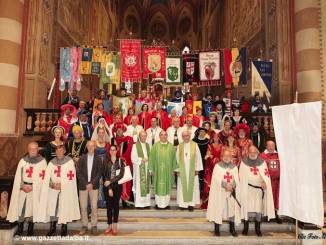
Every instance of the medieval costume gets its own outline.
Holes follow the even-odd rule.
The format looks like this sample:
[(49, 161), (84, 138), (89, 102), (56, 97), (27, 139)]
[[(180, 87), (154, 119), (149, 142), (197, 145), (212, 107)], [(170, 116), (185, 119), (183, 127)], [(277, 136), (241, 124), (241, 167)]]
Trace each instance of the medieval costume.
[[(67, 235), (67, 223), (80, 219), (80, 213), (77, 189), (75, 163), (70, 157), (66, 156), (60, 159), (56, 157), (50, 161), (46, 169), (41, 194), (40, 204), (39, 206), (37, 222), (47, 222), (51, 221), (50, 229), (48, 236), (54, 235), (56, 230), (56, 224), (62, 224), (61, 235), (63, 236)], [(61, 186), (60, 190), (54, 189), (57, 184)]]
[[(259, 157), (252, 159), (247, 157), (240, 163), (239, 176), (240, 180), (241, 196), (241, 217), (245, 220), (243, 234), (246, 235), (248, 234), (249, 222), (249, 216), (253, 215), (256, 217), (255, 224), (255, 230), (257, 235), (261, 237), (260, 225), (262, 216), (267, 216), (268, 220), (275, 218), (273, 197), (270, 177), (268, 168), (266, 162)], [(266, 190), (261, 187), (264, 182), (266, 186)]]
[[(27, 155), (22, 158), (18, 164), (15, 176), (8, 212), (6, 219), (10, 222), (14, 222), (18, 221), (18, 228), (15, 235), (21, 235), (23, 231), (24, 222), (25, 218), (29, 218), (28, 229), (27, 235), (32, 237), (33, 233), (34, 222), (37, 222), (37, 216), (39, 208), (40, 202), (39, 204), (41, 190), (45, 171), (47, 164), (44, 158), (39, 155), (34, 157)], [(31, 186), (31, 191), (26, 193), (23, 189), (24, 185)]]
[(73, 123), (77, 121), (76, 110), (76, 109), (73, 105), (69, 104), (65, 104), (61, 106), (61, 110), (62, 116), (58, 121), (58, 126), (62, 126), (65, 130), (65, 133), (64, 138), (67, 139), (69, 134), (70, 128), (70, 127)]
[[(207, 219), (210, 221), (215, 223), (215, 235), (219, 236), (219, 225), (221, 225), (223, 220), (228, 220), (230, 225), (230, 232), (233, 236), (237, 236), (235, 229), (235, 225), (241, 223), (240, 196), (240, 185), (239, 180), (238, 169), (235, 165), (230, 162), (224, 162), (222, 161), (215, 165), (212, 176), (211, 185), (207, 210)], [(228, 191), (226, 187), (230, 182), (232, 186), (232, 191)]]
[(167, 112), (161, 109), (160, 110), (156, 110), (152, 112), (152, 117), (156, 117), (158, 120), (158, 126), (162, 128), (163, 130), (167, 130), (167, 129), (169, 126), (169, 121)]
[(248, 125), (244, 124), (239, 124), (239, 125), (235, 127), (234, 132), (237, 137), (238, 137), (237, 142), (238, 147), (240, 148), (241, 154), (241, 158), (243, 159), (247, 157), (248, 155), (248, 151), (250, 146), (254, 144), (252, 142), (249, 138), (250, 134), (250, 129)]
[(60, 139), (65, 135), (65, 131), (63, 127), (61, 126), (54, 126), (53, 128), (52, 126), (51, 132), (54, 137), (57, 137), (55, 135), (55, 131), (60, 130), (61, 132), (61, 137), (56, 139), (56, 138), (54, 140), (47, 143), (45, 151), (45, 157), (47, 162), (48, 162), (55, 157), (56, 157), (56, 153), (55, 153), (57, 145), (62, 145), (65, 143)]
[[(78, 161), (79, 157), (83, 154), (87, 153), (87, 149), (86, 144), (87, 144), (87, 140), (82, 137), (79, 139), (73, 138), (73, 139), (68, 141), (66, 145), (67, 153), (67, 155), (71, 157), (74, 161), (76, 164)], [(77, 131), (81, 132), (82, 133), (83, 131), (81, 127), (77, 125), (75, 125), (72, 130), (73, 130), (73, 133)]]

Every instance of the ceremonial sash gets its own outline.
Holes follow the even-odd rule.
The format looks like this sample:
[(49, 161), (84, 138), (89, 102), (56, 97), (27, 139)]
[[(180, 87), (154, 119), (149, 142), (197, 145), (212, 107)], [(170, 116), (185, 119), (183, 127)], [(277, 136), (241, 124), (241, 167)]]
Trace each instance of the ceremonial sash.
[(182, 190), (183, 196), (183, 201), (186, 202), (191, 202), (193, 198), (194, 179), (195, 173), (195, 159), (196, 147), (196, 143), (192, 142), (190, 142), (190, 159), (189, 178), (187, 182), (186, 178), (186, 174), (184, 158), (184, 143), (180, 144), (179, 147), (179, 169), (180, 173)]
[[(145, 164), (140, 164), (139, 167), (140, 185), (141, 192), (141, 196), (144, 197), (149, 193), (149, 189), (148, 176), (149, 172), (148, 170), (146, 174), (146, 168)], [(136, 145), (137, 153), (139, 158), (144, 158), (144, 154), (140, 142), (137, 142)], [(149, 146), (146, 142), (146, 148), (148, 156), (149, 156), (150, 150)]]

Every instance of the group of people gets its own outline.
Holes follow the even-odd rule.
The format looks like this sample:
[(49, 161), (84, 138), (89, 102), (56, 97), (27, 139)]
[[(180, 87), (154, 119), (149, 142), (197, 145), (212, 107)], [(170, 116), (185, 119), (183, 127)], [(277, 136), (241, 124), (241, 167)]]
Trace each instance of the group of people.
[[(50, 229), (47, 235), (51, 236), (55, 234), (57, 224), (61, 224), (61, 236), (67, 235), (67, 223), (81, 219), (82, 225), (79, 235), (84, 235), (88, 230), (88, 207), (91, 211), (91, 234), (97, 235), (97, 207), (107, 208), (108, 227), (104, 231), (105, 235), (112, 234), (117, 235), (117, 226), (119, 214), (120, 198), (124, 207), (133, 206), (140, 209), (152, 207), (151, 193), (155, 198), (155, 208), (160, 209), (169, 209), (171, 192), (175, 184), (177, 189), (177, 203), (180, 209), (192, 211), (196, 208), (207, 209), (207, 219), (215, 223), (215, 234), (219, 236), (219, 226), (223, 220), (229, 220), (231, 235), (236, 236), (235, 226), (244, 220), (244, 234), (248, 235), (249, 217), (254, 216), (256, 234), (261, 237), (260, 224), (263, 215), (272, 220), (278, 207), (279, 163), (274, 141), (268, 139), (257, 123), (248, 126), (249, 120), (241, 116), (239, 108), (233, 108), (233, 115), (226, 115), (222, 101), (212, 101), (212, 95), (207, 95), (201, 107), (196, 108), (196, 115), (184, 107), (182, 116), (178, 116), (174, 110), (168, 115), (161, 102), (149, 99), (145, 90), (137, 100), (142, 103), (141, 112), (137, 115), (132, 102), (128, 115), (124, 117), (118, 106), (112, 106), (104, 91), (100, 91), (100, 96), (90, 103), (83, 102), (66, 104), (61, 106), (62, 116), (52, 130), (53, 139), (46, 146), (44, 158), (39, 154), (38, 144), (32, 141), (28, 146), (28, 154), (21, 159), (17, 168), (7, 219), (11, 222), (19, 221), (16, 235), (22, 235), (25, 219), (28, 218), (28, 226), (27, 235), (33, 235), (34, 222), (50, 222)], [(180, 94), (176, 94), (175, 100), (180, 98)], [(76, 102), (76, 97), (70, 100)]]

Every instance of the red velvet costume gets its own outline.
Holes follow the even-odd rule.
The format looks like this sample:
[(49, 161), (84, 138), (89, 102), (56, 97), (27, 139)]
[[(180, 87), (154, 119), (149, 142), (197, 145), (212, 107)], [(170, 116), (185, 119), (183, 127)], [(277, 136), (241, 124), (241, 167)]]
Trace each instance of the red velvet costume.
[(211, 144), (209, 145), (208, 146), (208, 151), (210, 152), (211, 156), (206, 160), (204, 172), (204, 186), (202, 194), (202, 199), (203, 201), (201, 207), (203, 209), (207, 209), (210, 187), (212, 175), (215, 164), (219, 162), (220, 160), (221, 154), (223, 147), (222, 143), (217, 145), (215, 144)]
[(166, 111), (160, 110), (162, 111), (153, 111), (152, 113), (152, 117), (157, 117), (158, 119), (158, 126), (160, 126), (165, 132), (169, 126), (169, 120), (168, 115)]
[[(69, 104), (65, 104), (61, 106), (61, 110), (62, 116), (58, 121), (58, 126), (62, 126), (65, 130), (64, 140), (65, 138), (65, 141), (68, 137), (71, 125), (79, 119), (76, 116), (76, 109), (73, 105)], [(65, 115), (65, 111), (68, 109), (71, 111), (70, 115)]]
[(274, 204), (275, 209), (278, 209), (279, 205), (279, 195), (280, 175), (280, 163), (279, 159), (278, 154), (275, 150), (274, 153), (268, 153), (268, 151), (266, 150), (260, 155), (263, 160), (265, 160), (268, 167), (269, 172), (271, 180), (272, 190), (273, 194)]
[[(254, 144), (253, 143), (252, 140), (249, 139), (250, 131), (250, 130), (249, 126), (243, 123), (239, 124), (234, 128), (234, 132), (237, 137), (238, 137), (237, 142), (238, 147), (240, 148), (241, 154), (241, 158), (243, 159), (247, 157), (248, 157), (248, 155), (249, 147)], [(244, 130), (245, 132), (245, 137), (243, 138), (239, 138), (239, 132), (240, 130)]]
[(146, 129), (150, 128), (151, 124), (151, 119), (152, 117), (151, 113), (147, 112), (142, 112), (138, 114), (139, 122), (138, 124), (142, 126), (143, 126), (144, 130), (148, 130)]

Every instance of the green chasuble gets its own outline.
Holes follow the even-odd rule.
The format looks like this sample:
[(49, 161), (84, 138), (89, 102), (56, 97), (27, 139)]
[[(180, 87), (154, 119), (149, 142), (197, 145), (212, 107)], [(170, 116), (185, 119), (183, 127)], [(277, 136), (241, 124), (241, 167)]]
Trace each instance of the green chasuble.
[(174, 180), (174, 171), (177, 167), (176, 162), (176, 151), (173, 145), (169, 143), (164, 144), (160, 142), (158, 142), (153, 145), (150, 154), (148, 169), (154, 174), (153, 179), (154, 193), (159, 196), (165, 196), (171, 194), (172, 184)]
[(191, 141), (190, 144), (190, 158), (189, 175), (187, 180), (187, 177), (186, 168), (184, 160), (184, 143), (179, 144), (179, 160), (178, 164), (179, 168), (181, 182), (183, 197), (183, 201), (186, 202), (191, 202), (193, 198), (194, 183), (195, 173), (195, 169), (196, 149), (196, 143)]
[[(144, 164), (140, 164), (139, 167), (140, 185), (141, 195), (142, 197), (146, 196), (149, 192), (148, 171), (148, 169), (146, 173), (146, 168)], [(141, 145), (142, 144), (138, 141), (136, 144), (136, 146), (138, 157), (143, 158), (144, 158), (144, 154)], [(148, 143), (145, 143), (146, 149), (148, 156), (150, 155), (150, 148)]]

